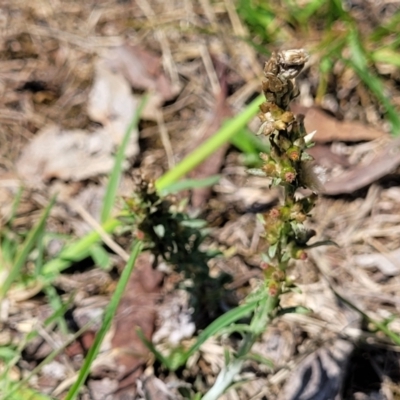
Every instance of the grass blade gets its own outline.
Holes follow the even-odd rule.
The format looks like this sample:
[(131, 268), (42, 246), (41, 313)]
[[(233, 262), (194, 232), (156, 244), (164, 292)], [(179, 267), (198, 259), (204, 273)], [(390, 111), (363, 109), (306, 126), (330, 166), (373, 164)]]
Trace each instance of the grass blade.
[(108, 306), (105, 313), (102, 325), (96, 336), (95, 340), (88, 353), (77, 379), (67, 394), (64, 400), (71, 400), (77, 397), (82, 386), (85, 382), (90, 372), (90, 369), (93, 362), (98, 354), (102, 342), (111, 325), (112, 320), (115, 314), (122, 296), (131, 274), (134, 268), (135, 262), (142, 249), (142, 242), (137, 241), (134, 246), (129, 260), (122, 273), (117, 286)]
[(226, 327), (240, 319), (248, 315), (259, 305), (259, 301), (255, 301), (235, 308), (229, 311), (218, 318), (214, 321), (199, 335), (195, 344), (190, 348), (186, 354), (188, 359), (192, 355), (200, 348), (202, 344), (212, 336), (222, 331)]
[(122, 171), (123, 162), (125, 158), (126, 149), (132, 132), (138, 124), (141, 115), (146, 103), (148, 99), (148, 95), (145, 95), (142, 99), (125, 133), (121, 144), (119, 148), (115, 157), (115, 163), (108, 182), (104, 199), (103, 206), (101, 213), (101, 221), (102, 223), (106, 222), (109, 218), (115, 201)]
[(348, 42), (351, 53), (351, 58), (347, 61), (364, 83), (382, 104), (386, 108), (387, 115), (392, 127), (392, 134), (396, 136), (400, 135), (400, 118), (396, 110), (384, 93), (384, 88), (380, 79), (369, 72), (367, 61), (363, 48), (356, 31), (352, 30), (348, 38)]
[[(85, 258), (90, 256), (90, 247), (99, 241), (101, 237), (97, 231), (93, 231), (85, 236), (81, 239), (65, 247), (58, 256), (58, 257), (50, 261), (43, 266), (42, 271), (44, 281), (46, 282), (70, 266), (74, 262), (80, 261)], [(103, 230), (108, 233), (113, 232), (122, 222), (116, 219), (111, 219), (102, 225)]]
[(50, 211), (56, 201), (54, 196), (44, 211), (39, 221), (35, 227), (30, 231), (21, 248), (17, 255), (12, 267), (4, 283), (0, 289), (0, 301), (3, 299), (14, 281), (18, 276), (30, 253), (35, 243), (40, 236), (42, 231), (43, 230)]
[[(40, 372), (44, 365), (48, 364), (52, 361), (88, 329), (94, 321), (90, 321), (86, 324), (59, 347), (55, 349), (42, 361), (26, 375), (23, 379), (19, 381), (14, 383), (11, 388), (2, 400), (6, 400), (12, 398), (12, 396), (27, 384), (28, 384), (32, 377)], [(25, 399), (29, 399), (26, 397), (20, 397), (17, 399)]]
[(203, 179), (185, 179), (174, 183), (170, 185), (161, 191), (160, 192), (160, 196), (165, 196), (169, 194), (175, 194), (181, 191), (186, 190), (190, 190), (198, 188), (202, 188), (212, 186), (217, 183), (220, 179), (220, 175), (213, 175)]

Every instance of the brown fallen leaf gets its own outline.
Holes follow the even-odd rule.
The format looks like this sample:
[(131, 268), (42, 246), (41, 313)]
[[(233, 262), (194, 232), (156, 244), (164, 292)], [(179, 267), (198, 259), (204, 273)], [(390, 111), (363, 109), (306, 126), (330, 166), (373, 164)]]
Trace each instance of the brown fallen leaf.
[(368, 185), (394, 171), (400, 164), (400, 139), (396, 139), (389, 142), (371, 161), (368, 165), (358, 165), (351, 168), (347, 171), (324, 184), (324, 194), (335, 195), (347, 193), (351, 193)]
[(143, 391), (145, 395), (145, 399), (150, 400), (169, 400), (175, 398), (174, 393), (171, 392), (166, 383), (159, 379), (153, 375), (151, 375), (144, 380), (143, 387)]
[(179, 93), (180, 88), (173, 86), (163, 71), (160, 57), (137, 45), (133, 46), (125, 44), (121, 46), (111, 49), (105, 57), (106, 64), (110, 70), (119, 72), (133, 88), (150, 92), (150, 96), (142, 115), (144, 119), (154, 120), (156, 119), (154, 110), (159, 108), (164, 102), (173, 98)]
[(314, 159), (317, 165), (321, 165), (323, 167), (328, 168), (332, 168), (339, 165), (346, 168), (350, 167), (351, 165), (346, 156), (336, 154), (330, 150), (329, 145), (317, 144), (315, 146), (307, 150), (307, 153), (311, 155)]
[(16, 168), (19, 175), (32, 186), (40, 185), (42, 182), (55, 179), (78, 181), (109, 172), (114, 164), (113, 152), (115, 147), (114, 141), (108, 132), (102, 129), (92, 133), (81, 130), (65, 130), (59, 127), (53, 125), (45, 128), (36, 134), (35, 138), (25, 147), (20, 157), (16, 163)]
[[(103, 125), (93, 133), (82, 130), (66, 130), (54, 125), (48, 126), (37, 133), (34, 138), (24, 149), (17, 163), (17, 170), (21, 177), (31, 184), (36, 185), (54, 178), (64, 180), (79, 181), (110, 172), (114, 164), (114, 156), (115, 148), (120, 145), (127, 129), (139, 103), (139, 99), (131, 93), (131, 86), (121, 74), (108, 68), (103, 59), (96, 64), (94, 83), (89, 95), (88, 106), (88, 113), (91, 119)], [(139, 152), (138, 141), (138, 131), (132, 133), (125, 153), (127, 157), (132, 157)]]
[[(87, 109), (89, 117), (94, 121), (101, 123), (105, 129), (113, 139), (116, 144), (120, 144), (139, 103), (139, 98), (131, 93), (131, 86), (122, 73), (110, 68), (105, 60), (101, 59), (95, 64), (95, 73), (93, 86), (89, 94), (88, 104)], [(131, 142), (127, 151), (128, 157), (138, 153), (137, 149), (132, 149), (132, 139), (138, 136), (137, 132), (131, 135)]]
[(342, 141), (351, 142), (375, 140), (389, 135), (385, 132), (356, 121), (340, 121), (329, 115), (317, 107), (313, 107), (309, 108), (301, 106), (298, 104), (294, 104), (290, 107), (294, 113), (305, 114), (305, 125), (307, 132), (317, 131), (314, 137), (314, 141), (319, 143), (335, 141)]
[(137, 45), (132, 46), (125, 44), (125, 45), (111, 49), (106, 58), (108, 66), (113, 70), (120, 71), (125, 78), (134, 88), (143, 90), (156, 91), (161, 95), (164, 100), (170, 100), (176, 94), (174, 89), (162, 70), (161, 58), (157, 56)]
[(150, 253), (142, 253), (138, 258), (134, 272), (131, 276), (117, 311), (114, 321), (114, 329), (115, 333), (111, 341), (114, 356), (114, 362), (118, 366), (117, 377), (119, 383), (117, 391), (113, 395), (113, 400), (131, 398), (136, 390), (136, 380), (141, 374), (148, 355), (148, 350), (137, 335), (137, 328), (141, 329), (146, 338), (150, 340), (154, 329), (154, 322), (156, 314), (156, 303), (159, 291), (159, 287), (163, 277), (162, 273), (153, 269), (151, 259), (152, 257)]

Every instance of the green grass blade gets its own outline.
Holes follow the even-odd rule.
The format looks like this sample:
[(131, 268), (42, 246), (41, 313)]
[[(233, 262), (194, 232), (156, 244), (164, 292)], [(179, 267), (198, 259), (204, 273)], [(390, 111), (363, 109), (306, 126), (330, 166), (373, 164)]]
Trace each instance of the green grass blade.
[(103, 207), (101, 213), (101, 222), (103, 223), (107, 221), (110, 217), (111, 212), (116, 198), (118, 187), (120, 180), (122, 172), (123, 162), (125, 158), (126, 149), (132, 132), (137, 126), (141, 115), (146, 103), (148, 99), (148, 95), (145, 95), (142, 99), (125, 133), (121, 144), (119, 148), (115, 157), (115, 163), (109, 179), (103, 203)]
[(0, 289), (0, 300), (3, 299), (6, 294), (14, 281), (18, 276), (30, 253), (35, 243), (40, 236), (42, 231), (43, 230), (50, 211), (56, 201), (54, 196), (44, 211), (39, 221), (35, 227), (30, 231), (27, 237), (18, 253), (10, 271), (4, 283)]
[(100, 268), (105, 270), (109, 270), (111, 268), (112, 264), (111, 258), (109, 253), (107, 251), (102, 245), (98, 244), (93, 244), (90, 248), (90, 255), (92, 258), (96, 266)]
[(335, 290), (332, 285), (330, 285), (331, 289), (336, 296), (343, 302), (351, 308), (357, 312), (366, 320), (375, 326), (375, 328), (379, 330), (392, 340), (395, 345), (400, 346), (400, 336), (383, 323), (377, 321), (372, 318), (367, 314), (360, 309), (358, 307)]
[[(83, 259), (90, 256), (90, 247), (98, 242), (101, 237), (97, 231), (93, 231), (85, 236), (81, 239), (65, 247), (57, 257), (44, 265), (42, 269), (44, 283), (53, 278), (53, 277), (72, 265), (73, 262), (81, 261)], [(102, 225), (103, 230), (108, 233), (113, 232), (122, 222), (116, 219), (111, 219)]]
[(111, 325), (114, 316), (131, 274), (134, 268), (135, 262), (142, 249), (142, 242), (137, 241), (134, 246), (129, 259), (122, 273), (117, 286), (108, 306), (105, 313), (102, 325), (96, 336), (96, 337), (88, 353), (77, 379), (63, 400), (71, 400), (77, 397), (82, 386), (85, 382), (90, 372), (91, 365), (97, 356), (102, 342)]
[[(28, 388), (21, 388), (14, 391), (14, 388), (15, 384), (11, 384), (11, 389), (13, 390), (13, 394), (9, 395), (6, 397), (9, 400), (52, 400), (53, 398), (44, 394), (42, 394), (32, 389)], [(0, 397), (4, 400), (6, 398)], [(1, 392), (0, 391), (0, 396), (1, 396)]]
[[(56, 312), (63, 309), (63, 303), (61, 298), (57, 292), (54, 286), (50, 285), (49, 285), (44, 288), (44, 291), (46, 295), (48, 300), (48, 304), (53, 308), (54, 312)], [(68, 334), (68, 327), (63, 313), (57, 320), (58, 325), (61, 332), (66, 335)]]
[(220, 175), (215, 175), (202, 179), (185, 179), (174, 183), (170, 185), (161, 191), (160, 192), (160, 196), (165, 196), (169, 194), (175, 194), (181, 191), (207, 187), (212, 186), (217, 183), (220, 179)]
[(351, 58), (347, 61), (364, 83), (382, 104), (386, 109), (388, 120), (390, 121), (392, 129), (392, 134), (396, 136), (400, 135), (400, 118), (396, 110), (389, 100), (384, 94), (384, 88), (382, 83), (379, 78), (374, 75), (369, 71), (366, 57), (363, 48), (356, 31), (352, 30), (348, 37), (348, 42), (350, 50)]
[[(35, 375), (40, 372), (44, 365), (48, 364), (52, 361), (61, 353), (72, 343), (86, 331), (87, 331), (93, 322), (94, 321), (90, 321), (86, 324), (59, 347), (54, 350), (42, 361), (21, 380), (15, 383), (10, 390), (6, 394), (1, 400), (12, 399), (14, 394), (20, 390), (24, 389), (24, 387), (31, 379)], [(25, 397), (21, 397), (18, 399), (24, 399), (28, 399)]]
[(381, 48), (371, 53), (371, 57), (374, 62), (379, 62), (393, 65), (397, 67), (400, 67), (400, 54), (395, 50), (387, 47), (385, 48)]
[(195, 344), (190, 348), (186, 354), (187, 359), (197, 351), (201, 346), (204, 342), (214, 335), (218, 333), (223, 331), (226, 327), (240, 319), (248, 315), (258, 307), (259, 303), (258, 301), (253, 301), (255, 302), (248, 303), (242, 306), (237, 307), (234, 309), (229, 311), (218, 318), (214, 321), (199, 335)]
[(260, 95), (250, 104), (246, 108), (243, 112), (223, 125), (216, 134), (215, 134), (202, 144), (172, 169), (165, 174), (156, 181), (156, 187), (158, 191), (161, 191), (179, 179), (192, 170), (214, 152), (241, 130), (247, 123), (257, 112), (261, 103), (265, 100), (263, 95)]
[(156, 358), (159, 361), (169, 370), (172, 370), (172, 366), (170, 362), (169, 363), (169, 358), (164, 356), (161, 352), (158, 351), (151, 341), (146, 338), (142, 330), (143, 329), (137, 328), (137, 331), (136, 329), (137, 334), (140, 339), (149, 350)]
[(258, 156), (260, 152), (269, 153), (270, 151), (270, 147), (269, 142), (263, 142), (259, 137), (255, 136), (253, 132), (246, 128), (245, 128), (238, 131), (236, 135), (232, 137), (230, 141), (232, 145), (233, 145), (237, 148), (242, 152), (248, 154), (255, 154)]
[(18, 189), (17, 193), (13, 202), (12, 207), (10, 218), (8, 221), (8, 224), (11, 225), (16, 215), (18, 207), (20, 203), (22, 196), (23, 189), (21, 185)]

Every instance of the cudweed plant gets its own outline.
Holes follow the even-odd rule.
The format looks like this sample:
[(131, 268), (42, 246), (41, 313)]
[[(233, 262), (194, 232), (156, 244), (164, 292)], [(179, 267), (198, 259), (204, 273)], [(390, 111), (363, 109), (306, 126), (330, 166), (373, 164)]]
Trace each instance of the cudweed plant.
[[(288, 108), (290, 101), (299, 94), (295, 79), (303, 68), (308, 56), (304, 50), (287, 50), (277, 54), (273, 53), (271, 58), (266, 64), (264, 70), (266, 79), (262, 82), (262, 87), (266, 100), (260, 107), (261, 112), (259, 116), (262, 122), (259, 133), (268, 137), (271, 149), (269, 154), (261, 154), (263, 165), (260, 173), (272, 179), (272, 185), (282, 187), (284, 195), (282, 204), (262, 216), (265, 230), (264, 236), (269, 246), (268, 253), (264, 257), (265, 261), (262, 265), (271, 295), (280, 294), (284, 289), (284, 283), (286, 279), (286, 270), (290, 259), (307, 259), (307, 254), (305, 250), (310, 246), (308, 242), (315, 234), (314, 230), (307, 229), (304, 224), (314, 205), (321, 183), (318, 176), (314, 173), (311, 162), (313, 158), (305, 151), (312, 145), (311, 141), (314, 133), (307, 134), (304, 125), (304, 115), (295, 116)], [(303, 198), (295, 196), (299, 188), (310, 188), (314, 195)], [(317, 242), (311, 246), (327, 244), (325, 242)]]
[[(300, 94), (295, 81), (308, 59), (308, 55), (303, 49), (284, 51), (272, 54), (264, 69), (265, 79), (262, 83), (262, 89), (266, 100), (260, 107), (259, 117), (262, 123), (257, 134), (266, 136), (270, 144), (270, 154), (260, 154), (262, 162), (262, 168), (249, 172), (272, 179), (272, 185), (283, 187), (283, 200), (281, 204), (260, 217), (264, 227), (263, 235), (268, 245), (268, 252), (262, 255), (263, 260), (261, 264), (264, 275), (264, 280), (255, 294), (250, 295), (246, 301), (255, 303), (254, 312), (250, 325), (245, 327), (236, 324), (237, 331), (243, 333), (243, 340), (238, 350), (219, 374), (214, 385), (202, 400), (217, 399), (231, 384), (241, 369), (253, 345), (279, 310), (280, 296), (292, 288), (292, 283), (287, 280), (286, 272), (290, 261), (297, 259), (306, 260), (308, 248), (330, 243), (328, 241), (309, 244), (309, 240), (315, 235), (314, 231), (306, 228), (305, 223), (316, 201), (316, 194), (321, 186), (320, 180), (313, 171), (311, 162), (312, 158), (306, 151), (311, 145), (313, 133), (307, 134), (303, 122), (305, 118), (301, 115), (295, 116), (289, 109), (290, 102)], [(309, 188), (313, 193), (310, 197), (301, 197), (296, 194), (300, 188)]]
[(206, 221), (188, 215), (185, 211), (184, 203), (178, 204), (174, 195), (161, 197), (158, 193), (153, 182), (141, 177), (137, 179), (138, 188), (137, 192), (133, 197), (125, 199), (128, 215), (132, 215), (137, 238), (144, 241), (147, 247), (155, 256), (155, 265), (161, 260), (175, 267), (176, 271), (183, 275), (184, 287), (190, 294), (190, 305), (193, 309), (194, 322), (198, 328), (203, 328), (205, 323), (219, 316), (217, 304), (219, 297), (223, 296), (223, 286), (230, 281), (229, 275), (223, 274), (217, 277), (210, 277), (208, 264), (209, 260), (217, 255), (217, 252), (208, 252), (202, 249), (203, 240), (207, 237)]

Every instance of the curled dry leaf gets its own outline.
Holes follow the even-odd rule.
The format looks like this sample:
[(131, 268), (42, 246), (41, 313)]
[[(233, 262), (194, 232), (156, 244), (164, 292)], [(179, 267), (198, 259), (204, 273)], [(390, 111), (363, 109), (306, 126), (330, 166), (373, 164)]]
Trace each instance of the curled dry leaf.
[[(102, 128), (91, 133), (83, 130), (66, 130), (56, 126), (48, 126), (38, 132), (33, 140), (25, 148), (17, 164), (17, 171), (24, 179), (34, 185), (55, 178), (63, 180), (79, 181), (103, 174), (109, 173), (114, 163), (113, 154), (116, 148), (121, 142), (139, 103), (139, 98), (132, 94), (131, 87), (142, 90), (148, 90), (154, 92), (144, 112), (144, 117), (153, 119), (155, 115), (154, 110), (159, 107), (164, 101), (170, 99), (177, 93), (177, 89), (172, 87), (161, 68), (160, 58), (137, 46), (124, 46), (110, 50), (106, 56), (98, 61), (95, 67), (95, 74), (93, 86), (88, 99), (88, 114), (92, 120), (102, 124)], [(127, 157), (133, 157), (139, 152), (137, 131), (132, 133), (126, 152)]]
[(351, 168), (349, 170), (325, 183), (324, 188), (324, 194), (335, 195), (346, 193), (351, 193), (366, 186), (391, 173), (400, 165), (400, 139), (391, 140), (367, 165), (358, 165)]
[(174, 89), (163, 72), (161, 66), (161, 58), (153, 54), (139, 46), (135, 46), (123, 45), (112, 49), (105, 58), (108, 66), (113, 70), (118, 70), (134, 88), (143, 90), (156, 91), (161, 95), (164, 100), (170, 100), (174, 95)]
[(54, 125), (45, 128), (39, 132), (36, 136), (24, 149), (16, 164), (18, 174), (32, 186), (41, 184), (39, 183), (53, 179), (80, 181), (101, 174), (109, 172), (114, 164), (113, 152), (115, 147), (114, 142), (108, 131), (102, 129), (93, 133), (89, 133), (83, 130), (64, 130), (61, 128)]
[(143, 118), (151, 120), (156, 120), (154, 110), (159, 108), (166, 101), (174, 98), (181, 89), (172, 85), (162, 69), (161, 58), (146, 50), (140, 46), (131, 46), (125, 45), (111, 49), (105, 57), (105, 63), (110, 70), (119, 72), (134, 89), (146, 91), (151, 93), (150, 97), (143, 112)]
[[(95, 121), (101, 123), (110, 136), (116, 144), (121, 143), (123, 137), (135, 112), (140, 100), (132, 95), (130, 86), (125, 78), (120, 72), (110, 69), (104, 60), (99, 60), (95, 67), (95, 75), (93, 87), (89, 95), (87, 111), (90, 118)], [(128, 146), (127, 155), (130, 156), (137, 154), (138, 148), (133, 146), (137, 137), (137, 131), (136, 134), (131, 136), (131, 142)]]
[[(34, 139), (26, 146), (17, 162), (17, 170), (21, 177), (32, 184), (38, 184), (43, 181), (55, 179), (79, 181), (110, 172), (114, 164), (114, 150), (120, 144), (140, 101), (132, 95), (130, 85), (121, 74), (109, 70), (101, 60), (96, 67), (96, 73), (93, 87), (89, 96), (88, 113), (93, 120), (101, 123), (103, 127), (91, 133), (83, 130), (66, 130), (54, 125), (46, 127), (37, 133)], [(137, 131), (131, 134), (126, 154), (130, 158), (139, 152), (137, 141), (138, 135)]]
[(297, 114), (300, 113), (305, 115), (305, 119), (304, 121), (307, 132), (317, 131), (313, 139), (317, 143), (336, 141), (345, 141), (350, 142), (367, 141), (389, 136), (386, 132), (374, 128), (355, 121), (340, 121), (330, 116), (319, 108), (315, 107), (307, 108), (294, 103), (291, 107), (292, 111)]

